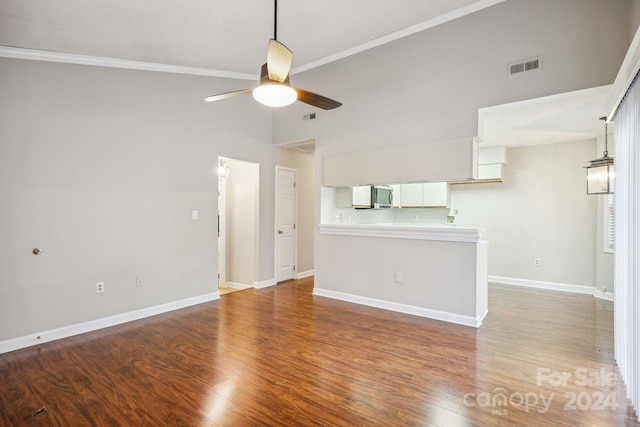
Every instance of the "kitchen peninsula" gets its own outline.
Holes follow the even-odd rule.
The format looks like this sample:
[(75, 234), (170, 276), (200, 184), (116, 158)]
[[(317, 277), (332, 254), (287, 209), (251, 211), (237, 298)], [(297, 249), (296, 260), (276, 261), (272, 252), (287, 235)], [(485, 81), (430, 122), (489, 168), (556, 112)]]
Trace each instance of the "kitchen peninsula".
[[(476, 138), (463, 138), (458, 140), (440, 141), (410, 146), (388, 147), (383, 149), (326, 155), (322, 159), (322, 186), (320, 190), (320, 213), (321, 223), (316, 239), (316, 258), (314, 295), (328, 297), (479, 328), (488, 310), (488, 242), (483, 240), (483, 229), (445, 225), (449, 206), (446, 187), (438, 202), (433, 204), (428, 194), (433, 185), (420, 182), (473, 181), (478, 178), (478, 142)], [(387, 183), (420, 183), (401, 186), (400, 194), (394, 194), (394, 209), (352, 209), (363, 204), (374, 207), (374, 192), (366, 202), (355, 201), (353, 187)], [(403, 207), (436, 208), (414, 211)], [(417, 190), (411, 193), (401, 188)]]
[(380, 223), (376, 224), (338, 224), (320, 224), (317, 249), (327, 261), (316, 268), (314, 295), (327, 297), (475, 327), (479, 327), (488, 311), (487, 260), (488, 242), (482, 238), (482, 229), (430, 224)]

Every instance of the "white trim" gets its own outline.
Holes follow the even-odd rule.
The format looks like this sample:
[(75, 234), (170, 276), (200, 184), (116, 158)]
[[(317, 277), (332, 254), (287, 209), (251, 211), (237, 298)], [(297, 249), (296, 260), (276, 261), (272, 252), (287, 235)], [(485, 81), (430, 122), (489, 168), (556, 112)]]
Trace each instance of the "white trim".
[[(117, 68), (164, 72), (259, 81), (259, 75), (253, 74), (165, 64), (109, 58), (20, 48), (5, 46), (0, 46), (0, 57), (76, 64)], [(306, 71), (385, 44), (414, 34), (501, 3), (506, 0), (482, 0), (440, 16), (391, 33), (343, 51), (292, 69), (289, 73), (292, 75)]]
[(613, 301), (613, 293), (609, 292), (604, 292), (594, 287), (590, 286), (577, 285), (549, 282), (495, 276), (489, 276), (488, 278), (489, 282), (515, 286), (527, 287), (532, 288), (565, 292), (592, 295), (597, 298), (606, 300)]
[(482, 0), (461, 8), (417, 24), (385, 35), (359, 45), (309, 63), (292, 69), (289, 73), (292, 75), (313, 69), (321, 66), (362, 52), (394, 41), (437, 26), (495, 5), (503, 2), (506, 0)]
[(295, 279), (299, 279), (314, 276), (315, 273), (313, 268), (312, 270), (301, 272), (295, 274)]
[(228, 287), (240, 290), (244, 290), (246, 289), (253, 288), (253, 286), (251, 285), (244, 284), (233, 282), (226, 282), (224, 287)]
[(528, 287), (558, 291), (593, 295), (593, 290), (596, 288), (589, 286), (577, 285), (549, 282), (531, 280), (514, 278), (510, 278), (490, 275), (488, 278), (489, 282), (495, 282), (508, 285)]
[(219, 291), (154, 306), (85, 322), (11, 339), (0, 342), (0, 354), (36, 345), (102, 329), (141, 319), (200, 304), (220, 299)]
[(252, 74), (218, 70), (202, 68), (174, 65), (110, 58), (64, 53), (46, 51), (42, 50), (18, 48), (5, 46), (0, 46), (0, 57), (51, 62), (65, 63), (113, 68), (139, 70), (214, 77), (258, 81), (260, 76)]
[(483, 320), (487, 312), (477, 318), (415, 306), (381, 300), (318, 288), (314, 288), (313, 295), (330, 298), (352, 303), (364, 305), (387, 310), (438, 320), (477, 328), (481, 326)]
[(608, 115), (608, 122), (614, 121), (615, 116), (620, 105), (637, 74), (640, 70), (640, 28), (638, 28), (625, 57), (613, 84), (612, 94), (610, 99), (605, 107)]
[(275, 277), (274, 279), (264, 280), (266, 281), (255, 282), (253, 283), (253, 287), (257, 289), (262, 289), (268, 287), (273, 286), (277, 284)]
[(598, 289), (594, 289), (593, 296), (596, 298), (605, 300), (613, 302), (614, 300), (614, 294), (610, 292), (604, 292)]
[(387, 224), (319, 224), (320, 235), (332, 235), (366, 237), (395, 238), (405, 239), (476, 243), (482, 240), (483, 234), (483, 229), (448, 226), (436, 226), (427, 224), (419, 225), (396, 224), (391, 223)]

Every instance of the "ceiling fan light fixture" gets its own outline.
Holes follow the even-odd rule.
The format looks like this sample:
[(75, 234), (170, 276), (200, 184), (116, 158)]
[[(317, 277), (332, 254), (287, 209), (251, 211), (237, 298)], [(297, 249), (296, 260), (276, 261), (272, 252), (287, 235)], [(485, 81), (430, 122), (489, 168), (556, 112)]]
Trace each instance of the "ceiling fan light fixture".
[(273, 107), (283, 107), (294, 103), (297, 99), (297, 92), (287, 85), (278, 83), (269, 83), (267, 84), (262, 84), (254, 89), (252, 93), (255, 100), (266, 106)]

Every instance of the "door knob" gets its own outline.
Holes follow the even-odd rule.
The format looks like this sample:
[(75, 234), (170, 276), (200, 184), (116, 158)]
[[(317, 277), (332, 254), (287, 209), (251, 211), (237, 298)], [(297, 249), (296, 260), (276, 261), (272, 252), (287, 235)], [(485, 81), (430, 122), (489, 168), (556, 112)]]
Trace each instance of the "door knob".
[(283, 230), (278, 230), (278, 234), (280, 235), (284, 233)]

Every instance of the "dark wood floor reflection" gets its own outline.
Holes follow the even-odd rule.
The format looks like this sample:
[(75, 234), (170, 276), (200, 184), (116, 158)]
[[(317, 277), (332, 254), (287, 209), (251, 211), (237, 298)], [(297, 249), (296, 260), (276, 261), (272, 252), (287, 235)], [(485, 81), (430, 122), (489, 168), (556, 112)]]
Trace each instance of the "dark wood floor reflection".
[[(490, 289), (490, 313), (480, 330), (312, 296), (313, 279), (303, 279), (260, 290), (248, 290), (227, 295), (221, 300), (135, 322), (10, 353), (0, 355), (0, 425), (112, 425), (135, 426), (145, 425), (276, 426), (301, 425), (459, 426), (476, 425), (586, 426), (635, 425), (618, 377), (606, 374), (615, 369), (612, 354), (612, 303), (586, 296), (495, 286)], [(30, 416), (44, 406), (47, 411)]]

